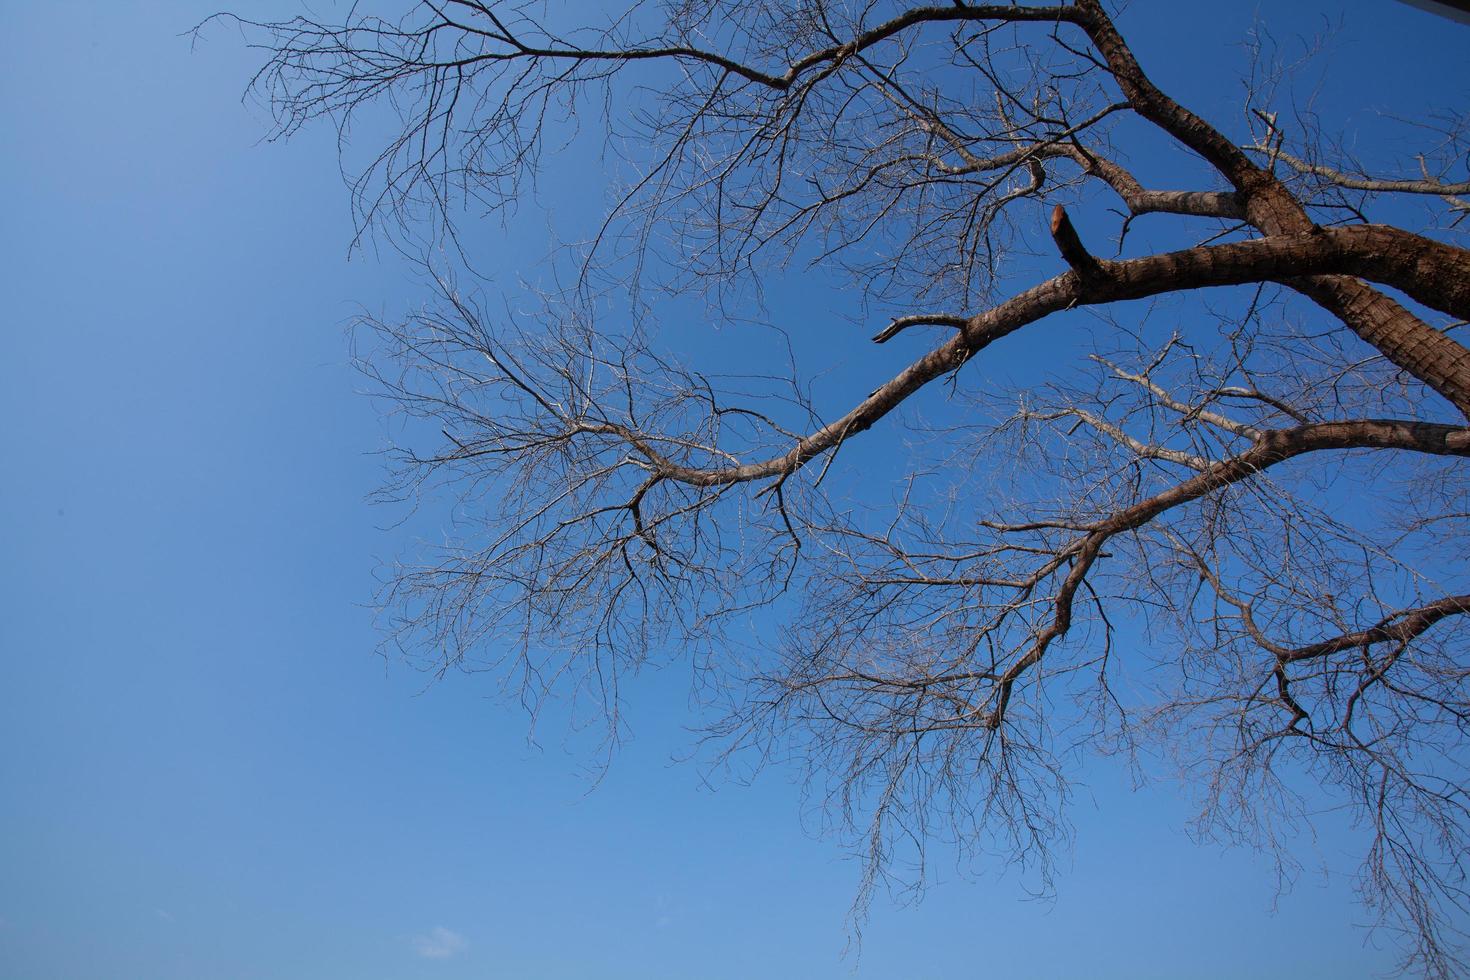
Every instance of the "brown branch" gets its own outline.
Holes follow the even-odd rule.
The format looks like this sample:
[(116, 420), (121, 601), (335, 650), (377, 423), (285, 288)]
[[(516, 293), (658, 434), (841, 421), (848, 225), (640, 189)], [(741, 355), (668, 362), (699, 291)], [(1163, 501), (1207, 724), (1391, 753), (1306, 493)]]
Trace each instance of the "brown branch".
[[(1288, 203), (1286, 210), (1300, 215), (1302, 219), (1295, 230), (1302, 230), (1307, 223), (1305, 213), (1289, 196), (1276, 180), (1252, 162), (1241, 149), (1203, 119), (1162, 92), (1147, 76), (1098, 0), (1075, 0), (1081, 17), (1076, 21), (1105, 60), (1113, 78), (1138, 113), (1193, 150), (1218, 170), (1244, 196), (1247, 212), (1263, 210), (1273, 211)], [(1288, 230), (1271, 222), (1267, 232)]]
[(1038, 633), (1030, 649), (1003, 673), (991, 726), (999, 724), (1015, 684), (1024, 673), (1043, 659), (1050, 645), (1070, 630), (1074, 597), (1109, 539), (1143, 526), (1165, 512), (1252, 477), (1270, 467), (1298, 456), (1328, 450), (1373, 449), (1403, 450), (1438, 455), (1470, 457), (1470, 428), (1403, 420), (1367, 419), (1314, 424), (1262, 433), (1251, 448), (1163, 492), (1124, 509), (1094, 526), (1073, 548), (1062, 554), (1073, 563), (1054, 600), (1055, 613), (1051, 622)]
[(1082, 243), (1063, 206), (1059, 204), (1054, 207), (1050, 221), (1050, 229), (1051, 235), (1062, 257), (1084, 283), (1088, 283), (1096, 279), (1102, 272), (1098, 260), (1090, 254)]
[(873, 342), (883, 344), (904, 330), (916, 326), (945, 326), (963, 329), (970, 318), (964, 316), (943, 314), (917, 314), (895, 318), (891, 323), (872, 338)]
[[(708, 486), (764, 479), (794, 472), (811, 459), (867, 429), (932, 380), (954, 370), (995, 341), (1061, 310), (1194, 289), (1266, 281), (1286, 281), (1298, 288), (1295, 278), (1305, 274), (1337, 272), (1365, 275), (1405, 289), (1416, 298), (1454, 314), (1470, 311), (1470, 253), (1392, 228), (1364, 225), (1322, 230), (1310, 235), (1277, 237), (1189, 249), (1131, 260), (1098, 262), (1098, 275), (1085, 281), (1073, 272), (1044, 282), (971, 319), (955, 337), (910, 365), (840, 418), (799, 440), (787, 453), (766, 460), (718, 469), (700, 469), (654, 460), (666, 477), (691, 485)], [(1463, 351), (1453, 340), (1438, 334), (1447, 343)]]
[[(1267, 235), (1304, 234), (1315, 228), (1305, 209), (1276, 177), (1254, 163), (1242, 150), (1204, 120), (1163, 93), (1148, 78), (1098, 0), (1076, 0), (1083, 17), (1077, 21), (1106, 60), (1113, 77), (1138, 114), (1151, 121), (1213, 165), (1238, 190), (1247, 220)], [(1295, 287), (1335, 315), (1391, 361), (1421, 379), (1470, 418), (1470, 355), (1388, 298), (1365, 285), (1340, 277), (1323, 277)]]
[(1088, 174), (1100, 179), (1117, 193), (1133, 215), (1161, 213), (1240, 219), (1245, 217), (1241, 196), (1234, 192), (1159, 190), (1147, 190), (1130, 171), (1078, 142), (1077, 136), (1108, 116), (1132, 105), (1128, 102), (1111, 104), (1084, 120), (1034, 143), (984, 157), (976, 156), (962, 138), (933, 110), (907, 96), (902, 100), (894, 98), (887, 85), (879, 85), (877, 90), (914, 119), (927, 131), (939, 135), (964, 162), (963, 166), (936, 165), (947, 175), (954, 176), (1013, 168), (1021, 164), (1053, 159), (1070, 160)]
[(1306, 646), (1276, 652), (1278, 659), (1285, 664), (1325, 656), (1340, 652), (1386, 642), (1405, 643), (1421, 635), (1441, 620), (1454, 615), (1470, 614), (1470, 595), (1457, 595), (1447, 597), (1414, 609), (1399, 611), (1366, 629), (1344, 634)]
[(1283, 280), (1284, 284), (1306, 296), (1337, 317), (1393, 364), (1424, 383), (1449, 401), (1462, 413), (1470, 418), (1470, 350), (1447, 335), (1434, 329), (1393, 299), (1355, 279), (1339, 276), (1318, 275), (1305, 278)]
[(1117, 193), (1134, 216), (1152, 213), (1167, 213), (1243, 220), (1245, 212), (1240, 194), (1236, 192), (1207, 191), (1151, 190), (1144, 188), (1132, 173), (1115, 162), (1078, 143), (1057, 147), (1056, 155), (1072, 160), (1086, 172), (1101, 180)]

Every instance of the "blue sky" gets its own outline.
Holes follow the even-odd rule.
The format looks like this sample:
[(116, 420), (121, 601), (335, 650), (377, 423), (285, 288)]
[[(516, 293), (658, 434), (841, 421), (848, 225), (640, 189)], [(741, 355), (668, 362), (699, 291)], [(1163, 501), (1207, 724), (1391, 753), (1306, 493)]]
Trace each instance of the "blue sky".
[[(1268, 865), (1253, 853), (1194, 846), (1184, 832), (1188, 810), (1166, 782), (1135, 792), (1115, 766), (1090, 766), (1072, 813), (1078, 836), (1052, 901), (1030, 901), (1014, 876), (963, 882), (948, 873), (917, 907), (877, 899), (860, 956), (841, 958), (858, 867), (804, 821), (798, 787), (778, 769), (747, 786), (706, 782), (699, 767), (672, 761), (688, 750), (687, 677), (675, 668), (640, 679), (630, 694), (633, 737), (595, 786), (585, 756), (548, 731), (529, 744), (526, 717), (474, 676), (438, 682), (378, 656), (370, 609), (375, 564), (437, 528), (430, 513), (404, 526), (364, 501), (381, 480), (382, 425), (347, 362), (345, 325), (360, 308), (397, 310), (423, 294), (417, 276), (388, 253), (346, 255), (352, 228), (331, 132), (317, 128), (284, 146), (260, 144), (265, 122), (238, 100), (255, 60), (227, 31), (195, 47), (182, 35), (215, 3), (0, 1), (6, 51), (0, 69), (4, 357), (0, 357), (0, 549), (0, 976), (20, 978), (449, 978), (1370, 976), (1393, 964), (1393, 950), (1365, 945), (1348, 883), (1307, 874), (1276, 904)], [(1417, 108), (1426, 92), (1463, 99), (1469, 30), (1399, 3), (1263, 5), (1278, 38), (1318, 28), (1324, 10), (1340, 12), (1344, 26), (1327, 63), (1330, 114), (1369, 131), (1377, 106)], [(1247, 5), (1137, 3), (1124, 21), (1146, 67), (1206, 115), (1232, 122)], [(526, 243), (493, 227), (476, 231), (477, 261), (509, 270), (526, 255)], [(1327, 817), (1315, 846), (1322, 862), (1350, 868), (1355, 838)], [(574, 224), (586, 200), (550, 192), (545, 203)]]

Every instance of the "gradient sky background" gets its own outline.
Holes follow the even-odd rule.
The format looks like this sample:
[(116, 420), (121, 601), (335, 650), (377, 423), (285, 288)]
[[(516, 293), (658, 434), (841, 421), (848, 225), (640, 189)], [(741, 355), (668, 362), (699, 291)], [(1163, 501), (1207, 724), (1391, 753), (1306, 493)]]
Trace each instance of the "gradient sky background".
[[(1258, 855), (1192, 845), (1184, 831), (1189, 811), (1166, 782), (1135, 792), (1115, 766), (1091, 766), (1072, 812), (1078, 836), (1052, 902), (1030, 902), (1014, 875), (963, 883), (941, 866), (940, 882), (916, 908), (877, 899), (860, 958), (841, 958), (858, 866), (802, 824), (798, 788), (778, 770), (747, 786), (703, 783), (699, 767), (670, 761), (688, 747), (685, 676), (675, 669), (643, 680), (632, 693), (633, 738), (597, 787), (554, 730), (529, 746), (526, 718), (475, 677), (439, 683), (374, 655), (371, 570), (417, 533), (434, 534), (433, 514), (390, 532), (391, 515), (364, 502), (381, 478), (382, 425), (348, 365), (344, 325), (359, 308), (395, 310), (423, 294), (413, 273), (387, 254), (346, 256), (351, 226), (331, 132), (316, 128), (285, 146), (260, 145), (265, 123), (238, 98), (257, 61), (229, 32), (214, 32), (194, 50), (184, 33), (217, 3), (0, 0), (0, 176), (7, 191), (0, 227), (4, 339), (0, 366), (0, 920), (0, 978), (313, 978), (1048, 977), (1360, 977), (1391, 967), (1394, 951), (1365, 944), (1348, 883), (1306, 874), (1272, 911), (1274, 880)], [(1372, 110), (1464, 99), (1470, 29), (1395, 2), (1263, 4), (1263, 19), (1282, 40), (1319, 29), (1324, 10), (1343, 19), (1327, 65), (1326, 109), (1345, 126), (1372, 125)], [(1252, 5), (1138, 2), (1122, 22), (1147, 70), (1205, 114), (1233, 124)], [(528, 245), (491, 227), (476, 233), (481, 265), (513, 267)], [(1356, 839), (1328, 819), (1316, 844), (1323, 861), (1351, 868)], [(550, 190), (547, 203), (575, 215), (584, 201)], [(251, 13), (291, 12), (291, 4), (250, 0)]]

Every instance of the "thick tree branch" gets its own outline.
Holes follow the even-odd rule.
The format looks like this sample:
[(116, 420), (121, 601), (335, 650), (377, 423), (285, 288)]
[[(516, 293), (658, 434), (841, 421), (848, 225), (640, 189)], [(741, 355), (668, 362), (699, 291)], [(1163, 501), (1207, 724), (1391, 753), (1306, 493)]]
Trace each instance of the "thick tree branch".
[(1470, 595), (1449, 596), (1417, 608), (1399, 611), (1366, 629), (1340, 635), (1305, 646), (1275, 651), (1280, 660), (1289, 663), (1318, 658), (1349, 650), (1388, 642), (1402, 644), (1410, 642), (1447, 617), (1470, 613)]
[(1079, 306), (1104, 304), (1180, 291), (1264, 281), (1294, 281), (1298, 276), (1339, 271), (1371, 277), (1408, 290), (1418, 299), (1456, 315), (1470, 315), (1470, 254), (1397, 229), (1380, 226), (1350, 226), (1307, 234), (1202, 247), (1131, 260), (1098, 262), (1097, 273), (1085, 281), (1074, 272), (1046, 281), (969, 320), (957, 336), (909, 366), (842, 417), (801, 439), (785, 454), (758, 462), (714, 470), (678, 466), (648, 455), (665, 476), (690, 485), (711, 486), (765, 479), (790, 474), (813, 458), (866, 430), (926, 384), (958, 367), (992, 343), (1053, 313)]
[[(1470, 428), (1400, 420), (1370, 419), (1322, 423), (1261, 433), (1249, 450), (1212, 466), (1186, 481), (1118, 512), (1099, 523), (1042, 569), (1048, 573), (1065, 559), (1072, 564), (1053, 601), (1054, 612), (1051, 621), (1038, 631), (1030, 649), (1006, 669), (999, 682), (994, 714), (986, 721), (989, 728), (1001, 724), (1014, 687), (1020, 677), (1043, 660), (1049, 647), (1071, 629), (1075, 598), (1108, 540), (1141, 527), (1166, 512), (1258, 474), (1285, 461), (1311, 453), (1333, 450), (1374, 449), (1403, 450), (1434, 455), (1470, 457)], [(1457, 606), (1443, 610), (1438, 618), (1458, 610)]]
[(1097, 278), (1101, 273), (1101, 268), (1096, 258), (1090, 254), (1082, 243), (1063, 206), (1055, 205), (1050, 220), (1050, 232), (1061, 256), (1084, 283), (1089, 283)]

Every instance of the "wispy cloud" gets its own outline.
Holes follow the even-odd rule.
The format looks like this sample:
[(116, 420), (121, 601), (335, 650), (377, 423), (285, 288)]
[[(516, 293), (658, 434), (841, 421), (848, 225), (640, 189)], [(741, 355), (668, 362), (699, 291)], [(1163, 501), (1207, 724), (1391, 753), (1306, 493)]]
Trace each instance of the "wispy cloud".
[(447, 959), (464, 951), (468, 945), (467, 940), (460, 934), (441, 926), (437, 926), (425, 933), (414, 937), (412, 942), (419, 956), (432, 959)]

